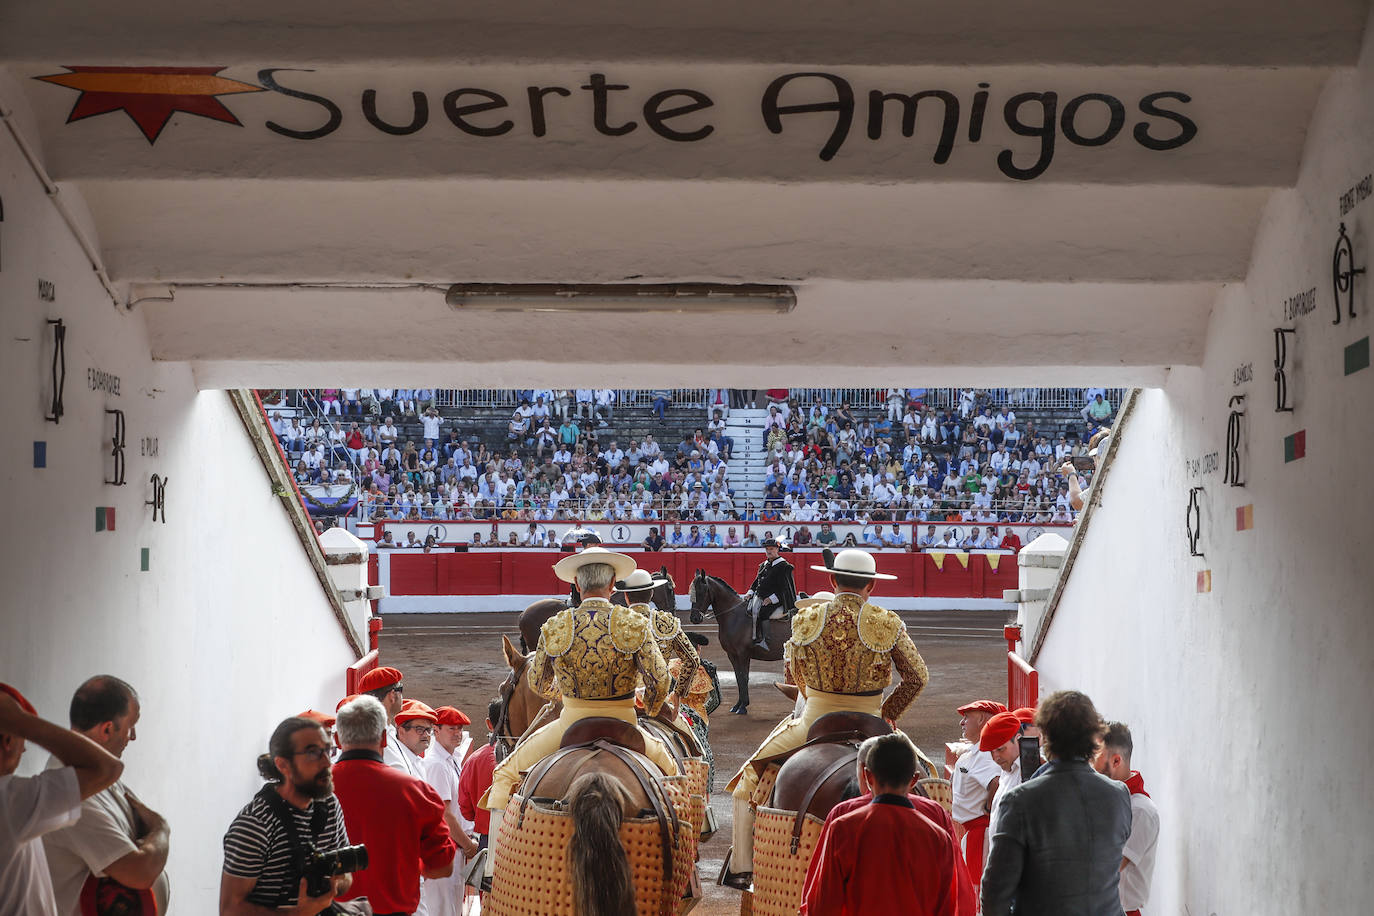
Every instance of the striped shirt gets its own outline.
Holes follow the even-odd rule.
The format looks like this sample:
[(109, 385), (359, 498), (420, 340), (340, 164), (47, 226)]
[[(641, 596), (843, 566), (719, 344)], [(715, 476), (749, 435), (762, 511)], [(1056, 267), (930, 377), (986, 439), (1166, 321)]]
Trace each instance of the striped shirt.
[[(223, 840), (225, 873), (236, 877), (257, 879), (257, 883), (246, 898), (248, 903), (266, 907), (295, 906), (301, 876), (295, 873), (288, 838), (279, 820), (263, 799), (255, 795), (252, 801), (242, 809), (231, 824)], [(291, 806), (291, 811), (303, 844), (310, 835), (315, 804), (329, 806), (321, 836), (312, 838), (316, 849), (326, 851), (349, 845), (341, 807), (332, 793), (327, 799), (314, 801), (303, 810)]]

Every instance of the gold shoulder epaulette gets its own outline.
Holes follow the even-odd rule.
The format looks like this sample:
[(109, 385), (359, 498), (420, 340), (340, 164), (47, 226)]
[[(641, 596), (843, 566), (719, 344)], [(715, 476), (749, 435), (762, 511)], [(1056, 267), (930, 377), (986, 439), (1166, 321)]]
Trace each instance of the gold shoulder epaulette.
[(660, 641), (665, 641), (674, 638), (681, 630), (681, 624), (676, 615), (668, 611), (654, 611), (652, 617), (654, 638)]
[(569, 608), (558, 613), (544, 623), (541, 632), (545, 653), (552, 657), (561, 656), (570, 648), (574, 633), (574, 609)]
[(613, 647), (618, 651), (625, 654), (633, 654), (639, 651), (649, 638), (650, 630), (648, 620), (638, 612), (626, 607), (617, 606), (612, 609), (609, 622), (609, 630)]
[(858, 635), (860, 640), (866, 647), (875, 652), (888, 652), (894, 647), (901, 634), (905, 629), (905, 625), (897, 614), (872, 604), (865, 604), (860, 612), (858, 622)]
[(816, 640), (822, 633), (830, 603), (808, 606), (797, 612), (792, 621), (792, 633), (791, 642), (800, 646), (808, 645)]

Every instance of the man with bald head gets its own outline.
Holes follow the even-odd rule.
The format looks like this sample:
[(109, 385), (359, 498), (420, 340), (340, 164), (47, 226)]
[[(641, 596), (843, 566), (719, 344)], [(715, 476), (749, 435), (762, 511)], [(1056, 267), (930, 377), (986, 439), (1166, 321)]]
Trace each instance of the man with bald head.
[[(44, 836), (44, 845), (60, 916), (78, 916), (81, 891), (89, 877), (108, 877), (131, 889), (150, 891), (160, 913), (166, 912), (169, 893), (168, 879), (164, 871), (169, 851), (169, 829), (165, 820), (136, 797), (122, 780), (84, 801), (79, 822)], [(72, 699), (69, 714), (71, 729), (94, 742), (119, 759), (129, 743), (137, 739), (136, 727), (142, 712), (139, 697), (131, 685), (112, 675), (98, 675), (81, 684)], [(48, 769), (59, 768), (64, 764), (56, 756), (49, 758)]]

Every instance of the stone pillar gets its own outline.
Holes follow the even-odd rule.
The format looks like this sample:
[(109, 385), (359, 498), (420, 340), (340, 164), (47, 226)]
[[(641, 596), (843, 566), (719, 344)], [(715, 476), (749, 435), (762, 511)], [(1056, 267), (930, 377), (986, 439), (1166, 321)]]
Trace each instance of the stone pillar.
[(383, 596), (382, 586), (368, 586), (368, 544), (341, 527), (327, 529), (319, 538), (332, 580), (342, 596), (350, 623), (358, 634), (365, 637), (369, 632), (372, 600)]
[(1004, 591), (1004, 599), (1018, 604), (1017, 622), (1021, 629), (1022, 645), (1034, 638), (1069, 547), (1068, 540), (1056, 533), (1047, 531), (1022, 548), (1017, 559), (1019, 570), (1018, 589)]

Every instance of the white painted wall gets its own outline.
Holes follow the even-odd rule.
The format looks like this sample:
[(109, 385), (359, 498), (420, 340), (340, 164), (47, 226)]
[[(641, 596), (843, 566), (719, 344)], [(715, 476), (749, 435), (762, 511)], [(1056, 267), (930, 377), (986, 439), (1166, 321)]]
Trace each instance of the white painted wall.
[[(45, 717), (64, 723), (71, 694), (80, 682), (94, 673), (112, 673), (131, 681), (143, 698), (137, 739), (125, 752), (127, 783), (171, 822), (172, 913), (204, 914), (216, 911), (222, 831), (259, 784), (253, 763), (279, 719), (311, 706), (332, 709), (343, 688), (344, 667), (355, 660), (226, 393), (198, 390), (187, 366), (152, 362), (142, 317), (115, 309), (7, 132), (0, 130), (0, 389), (5, 392), (4, 433), (0, 438), (0, 479), (7, 522), (0, 530), (3, 595), (0, 599), (0, 679), (22, 689)], [(44, 422), (52, 336), (43, 322), (60, 316), (68, 323), (66, 413), (59, 424)], [(109, 445), (106, 406), (127, 412), (127, 487), (104, 486)], [(168, 478), (165, 524), (154, 524), (146, 507), (153, 472)], [(119, 396), (89, 390), (86, 369), (99, 368), (120, 378)], [(96, 533), (96, 506), (116, 507), (116, 531)], [(25, 772), (39, 769), (48, 755), (32, 746), (22, 763)], [(47, 441), (47, 469), (33, 468), (33, 441)], [(158, 439), (157, 458), (139, 454), (144, 435)], [(55, 302), (40, 301), (38, 280), (54, 283)], [(150, 548), (151, 571), (140, 573), (140, 549)]]
[[(1332, 77), (1315, 114), (1297, 189), (1277, 193), (1264, 214), (1246, 283), (1227, 288), (1213, 308), (1202, 367), (1175, 371), (1164, 388), (1143, 394), (1038, 662), (1044, 691), (1070, 686), (1087, 691), (1107, 716), (1129, 722), (1136, 736), (1136, 762), (1162, 814), (1163, 832), (1150, 913), (1354, 913), (1367, 911), (1374, 886), (1374, 792), (1367, 770), (1374, 751), (1368, 703), (1374, 692), (1374, 618), (1369, 558), (1374, 542), (1374, 485), (1366, 461), (1374, 443), (1374, 369), (1343, 375), (1343, 348), (1374, 330), (1374, 275), (1358, 281), (1357, 318), (1332, 326), (1331, 259), (1341, 220), (1338, 197), (1374, 169), (1374, 32), (1369, 32), (1359, 70)], [(1248, 394), (1249, 452), (1246, 487), (1223, 486), (1222, 472), (1191, 474), (1187, 461), (1225, 448), (1229, 396)], [(1297, 326), (1288, 372), (1295, 413), (1275, 413), (1272, 327)], [(1362, 264), (1374, 259), (1374, 198), (1343, 216)], [(1205, 486), (1202, 560), (1189, 557), (1184, 518), (1190, 486)], [(1317, 309), (1290, 322), (1283, 312), (1287, 297), (1315, 286)], [(1305, 428), (1307, 457), (1285, 464), (1283, 438)], [(1236, 508), (1254, 504), (1254, 530), (1236, 531)], [(1197, 593), (1197, 572), (1211, 570), (1212, 592)], [(1234, 371), (1253, 363), (1254, 381), (1235, 385)]]

